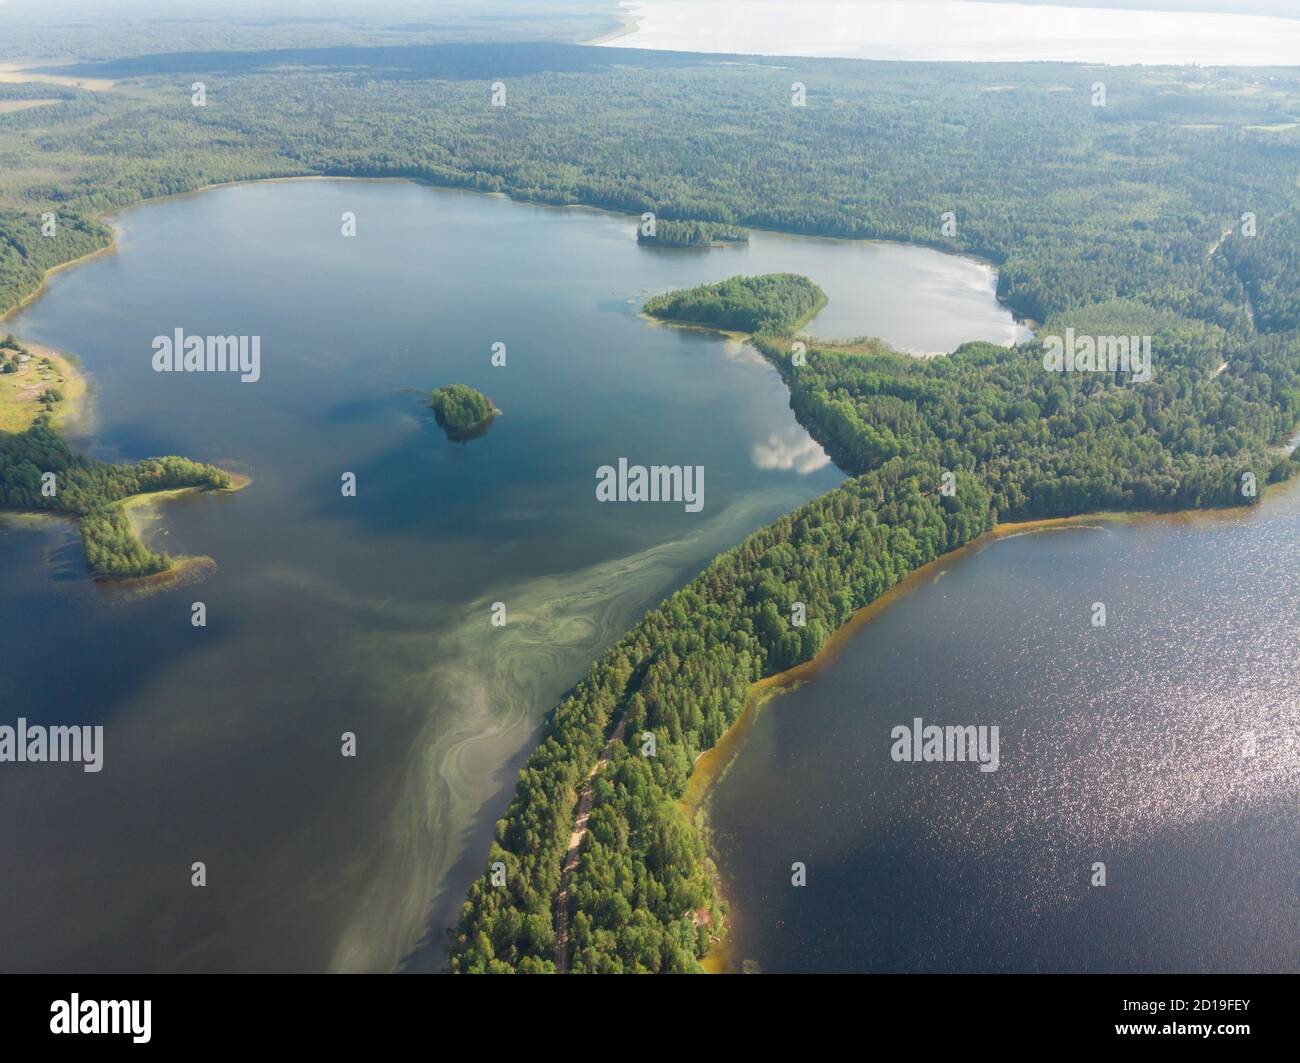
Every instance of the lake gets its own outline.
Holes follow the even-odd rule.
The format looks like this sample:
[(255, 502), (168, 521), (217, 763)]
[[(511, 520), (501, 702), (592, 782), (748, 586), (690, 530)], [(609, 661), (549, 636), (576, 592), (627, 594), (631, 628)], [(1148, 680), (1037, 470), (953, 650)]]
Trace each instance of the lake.
[(1295, 65), (1300, 54), (1300, 20), (1236, 13), (1179, 12), (942, 0), (643, 0), (622, 5), (636, 26), (629, 33), (598, 42), (608, 46), (720, 53), (831, 57), (884, 60), (1000, 62), (1055, 61), (1107, 64)]
[[(1291, 487), (1249, 512), (1093, 521), (983, 542), (917, 573), (784, 692), (769, 690), (696, 775), (734, 924), (722, 963), (732, 970), (925, 972), (1293, 971), (1297, 970), (1295, 856), (1300, 834), (1300, 555), (1300, 491)], [(893, 727), (923, 724), (999, 726), (999, 768), (985, 773), (975, 764), (893, 760)], [(806, 886), (793, 887), (791, 865), (806, 864)], [(1093, 626), (1094, 602), (1106, 605), (1106, 626)]]
[[(119, 249), (54, 276), (46, 293), (5, 326), (21, 336), (81, 355), (94, 387), (93, 414), (79, 440), (105, 460), (175, 453), (248, 471), (255, 479), (243, 492), (168, 500), (141, 514), (148, 541), (176, 555), (209, 554), (219, 567), (206, 582), (131, 601), (88, 580), (76, 533), (65, 522), (0, 519), (0, 694), (6, 721), (104, 725), (104, 771), (19, 764), (1, 772), (0, 967), (9, 970), (428, 970), (443, 966), (443, 944), (546, 711), (641, 614), (749, 532), (836, 485), (843, 477), (795, 421), (778, 374), (747, 347), (711, 334), (650, 324), (636, 312), (650, 294), (742, 273), (804, 271), (827, 290), (831, 303), (809, 326), (823, 335), (877, 334), (912, 352), (944, 351), (969, 338), (1011, 342), (1025, 332), (995, 300), (993, 271), (981, 263), (920, 248), (755, 234), (747, 247), (679, 252), (637, 246), (632, 218), (389, 182), (321, 181), (253, 183), (150, 204), (118, 215)], [(618, 462), (705, 466), (705, 507), (694, 514), (680, 505), (602, 505), (595, 500), (596, 468)], [(190, 334), (260, 336), (262, 378), (152, 372), (152, 339), (180, 328)], [(481, 439), (454, 444), (435, 426), (418, 393), (455, 381), (483, 389), (503, 411)], [(342, 733), (356, 734), (357, 757), (341, 757)], [(207, 627), (190, 625), (193, 602), (206, 604)], [(193, 862), (206, 864), (207, 886), (190, 886)], [(342, 213), (356, 214), (357, 236), (341, 236)], [(506, 604), (506, 627), (490, 624), (493, 602)], [(506, 344), (506, 367), (489, 364), (494, 343)], [(343, 473), (356, 474), (356, 497), (341, 495)]]

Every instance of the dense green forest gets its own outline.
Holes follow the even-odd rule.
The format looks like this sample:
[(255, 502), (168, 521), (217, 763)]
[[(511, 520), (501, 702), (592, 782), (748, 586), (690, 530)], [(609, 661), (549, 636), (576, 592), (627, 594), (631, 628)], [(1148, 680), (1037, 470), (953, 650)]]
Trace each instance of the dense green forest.
[(366, 0), (365, 5), (297, 0), (225, 0), (218, 6), (199, 0), (114, 0), (110, 4), (91, 0), (5, 0), (0, 5), (0, 59), (21, 60), (33, 56), (76, 56), (86, 59), (103, 59), (183, 48), (225, 49), (347, 45), (401, 45), (416, 42), (492, 40), (587, 40), (616, 31), (625, 19), (617, 0), (461, 0), (427, 0), (414, 6), (409, 0)]
[[(983, 255), (999, 266), (999, 293), (1016, 311), (1039, 322), (1058, 311), (1129, 299), (1236, 330), (1294, 320), (1297, 295), (1294, 228), (1300, 143), (1300, 74), (1292, 69), (1107, 68), (1107, 107), (1090, 106), (1095, 70), (1066, 64), (972, 65), (709, 57), (547, 44), (461, 45), (175, 54), (80, 67), (86, 75), (127, 78), (105, 92), (74, 91), (60, 104), (0, 116), (0, 308), (33, 291), (44, 263), (69, 258), (109, 239), (96, 215), (106, 209), (222, 181), (301, 174), (398, 176), (557, 204), (580, 203), (655, 217), (838, 236), (905, 240)], [(61, 249), (39, 237), (41, 211), (59, 213)], [(795, 75), (808, 86), (807, 106), (791, 107), (789, 87)], [(509, 89), (505, 107), (492, 107), (490, 84), (502, 78)], [(191, 106), (190, 84), (201, 77), (207, 85), (206, 107)], [(1255, 215), (1256, 236), (1243, 235), (1241, 217)]]
[(788, 342), (759, 336), (753, 341), (784, 373), (797, 417), (849, 473), (864, 472), (897, 457), (922, 458), (964, 477), (975, 477), (989, 490), (994, 519), (1006, 521), (1055, 517), (1106, 509), (1168, 509), (1252, 504), (1257, 496), (1243, 492), (1243, 473), (1252, 472), (1259, 486), (1294, 476), (1300, 463), (1276, 446), (1300, 420), (1300, 341), (1270, 338), (1232, 344), (1228, 371), (1217, 376), (1211, 363), (1225, 351), (1226, 338), (1191, 327), (1171, 327), (1155, 332), (1153, 346), (1158, 375), (1150, 383), (1136, 384), (1122, 374), (1046, 372), (1042, 345), (1007, 348), (987, 343), (968, 343), (946, 358), (920, 360), (892, 353), (863, 354), (815, 341), (809, 342), (805, 366), (793, 366)]
[(771, 274), (751, 277), (737, 276), (723, 281), (669, 293), (649, 300), (644, 307), (645, 313), (664, 320), (698, 324), (717, 329), (755, 333), (795, 331), (825, 305), (826, 294), (807, 278), (793, 274)]
[(435, 389), (430, 395), (429, 406), (433, 409), (438, 424), (452, 436), (469, 432), (482, 424), (498, 412), (489, 398), (476, 390), (464, 384), (453, 384)]
[(165, 552), (154, 552), (143, 546), (118, 502), (135, 495), (182, 487), (230, 488), (232, 479), (223, 470), (177, 457), (152, 458), (129, 464), (110, 464), (74, 453), (59, 433), (50, 428), (47, 415), (23, 433), (0, 432), (0, 508), (53, 512), (78, 520), (89, 568), (99, 578), (118, 578), (142, 576), (167, 570), (173, 562)]
[(0, 413), (8, 413), (0, 430), (0, 509), (46, 511), (67, 515), (78, 521), (89, 569), (99, 579), (145, 576), (170, 569), (173, 560), (166, 554), (149, 550), (138, 539), (119, 503), (130, 496), (181, 487), (230, 488), (232, 479), (225, 471), (177, 457), (152, 458), (131, 464), (111, 464), (75, 454), (55, 428), (56, 412), (66, 396), (54, 381), (62, 379), (48, 357), (30, 352), (12, 333), (0, 338), (0, 378), (21, 373), (24, 361), (37, 369), (29, 379), (49, 379), (32, 401), (24, 401), (16, 391), (0, 395)]
[[(1064, 64), (968, 65), (745, 58), (524, 44), (181, 53), (82, 67), (80, 76), (123, 78), (110, 92), (70, 91), (60, 104), (0, 115), (0, 308), (35, 291), (44, 267), (108, 243), (100, 211), (220, 181), (291, 175), (397, 176), (554, 204), (586, 204), (659, 219), (847, 237), (904, 240), (983, 256), (998, 266), (998, 292), (1011, 308), (1053, 331), (1151, 335), (1155, 377), (1142, 385), (1120, 374), (1045, 372), (1040, 348), (967, 344), (945, 360), (905, 360), (876, 343), (810, 343), (799, 366), (771, 323), (755, 341), (787, 379), (795, 412), (855, 478), (726, 552), (610, 649), (551, 716), (544, 738), (525, 766), (488, 857), (507, 866), (504, 888), (484, 876), (473, 885), (450, 956), (454, 971), (553, 969), (556, 897), (576, 793), (618, 719), (628, 720), (624, 742), (598, 780), (589, 833), (570, 891), (573, 971), (695, 971), (718, 906), (703, 844), (676, 804), (697, 753), (713, 744), (742, 709), (750, 682), (809, 658), (841, 622), (917, 567), (1001, 521), (1106, 508), (1250, 503), (1243, 474), (1274, 482), (1297, 470), (1276, 448), (1300, 412), (1300, 73), (1294, 69), (1096, 68)], [(42, 211), (58, 212), (60, 245), (40, 235)], [(207, 106), (190, 105), (190, 83), (207, 82)], [(791, 106), (791, 81), (807, 85), (807, 106)], [(492, 107), (490, 85), (504, 78), (507, 105)], [(1107, 83), (1107, 106), (1090, 105), (1095, 80)], [(642, 757), (640, 734), (657, 735), (656, 756)], [(806, 605), (806, 626), (791, 623), (793, 602)]]
[[(1276, 446), (1300, 422), (1300, 338), (1252, 336), (1237, 343), (1224, 330), (1131, 303), (1104, 307), (1096, 318), (1152, 332), (1158, 378), (1141, 385), (1122, 373), (1049, 373), (1043, 367), (1043, 345), (966, 344), (947, 358), (920, 360), (893, 352), (876, 340), (834, 345), (811, 340), (799, 365), (790, 338), (760, 333), (752, 342), (782, 370), (797, 417), (856, 478), (754, 535), (718, 559), (610, 650), (556, 711), (547, 737), (524, 769), (488, 857), (508, 869), (504, 888), (484, 876), (472, 886), (452, 951), (454, 971), (553, 971), (553, 912), (576, 786), (588, 773), (614, 721), (626, 717), (625, 740), (597, 782), (588, 835), (572, 886), (572, 971), (579, 972), (686, 972), (696, 970), (719, 912), (707, 853), (677, 805), (698, 753), (713, 746), (744, 708), (750, 682), (812, 659), (834, 630), (910, 572), (1003, 521), (1067, 515), (1101, 509), (1250, 505), (1259, 495), (1244, 489), (1244, 472), (1266, 485), (1300, 474), (1300, 450), (1288, 455)], [(641, 756), (645, 731), (656, 735), (654, 757)], [(701, 288), (660, 298), (701, 300)], [(805, 606), (806, 624), (793, 623), (794, 603)], [(1229, 358), (1229, 371), (1216, 373), (1219, 357)]]
[(715, 247), (748, 242), (748, 232), (740, 227), (711, 222), (703, 222), (695, 220), (656, 220), (653, 235), (647, 233), (644, 227), (639, 227), (637, 233), (638, 242), (646, 245), (674, 247)]
[[(713, 745), (741, 713), (752, 681), (810, 658), (853, 611), (886, 591), (914, 568), (970, 540), (988, 527), (990, 495), (973, 477), (960, 482), (955, 497), (941, 498), (936, 488), (942, 470), (923, 461), (896, 459), (756, 532), (661, 605), (606, 653), (555, 712), (545, 738), (525, 767), (487, 859), (506, 865), (505, 887), (493, 886), (488, 876), (475, 880), (450, 959), (456, 972), (554, 970), (552, 915), (563, 853), (572, 824), (574, 790), (593, 765), (613, 721), (627, 713), (626, 740), (598, 780), (589, 833), (570, 893), (574, 900), (571, 971), (578, 972), (685, 972), (697, 970), (719, 909), (704, 845), (677, 805), (697, 754)], [(808, 625), (794, 628), (789, 619), (796, 600), (806, 605)], [(639, 754), (645, 731), (656, 734), (656, 756)], [(696, 917), (701, 908), (711, 913), (708, 923)]]

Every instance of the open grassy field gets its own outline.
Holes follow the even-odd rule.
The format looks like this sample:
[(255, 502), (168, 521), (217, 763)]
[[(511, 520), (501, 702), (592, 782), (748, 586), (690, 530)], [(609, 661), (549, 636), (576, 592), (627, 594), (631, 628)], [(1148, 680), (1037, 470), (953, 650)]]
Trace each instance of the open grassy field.
[(82, 412), (86, 391), (86, 379), (66, 357), (39, 345), (23, 343), (19, 352), (8, 349), (1, 351), (6, 361), (18, 364), (17, 372), (0, 373), (0, 430), (14, 432), (25, 431), (47, 407), (41, 400), (41, 395), (50, 389), (56, 389), (63, 397), (51, 405), (55, 427), (65, 427), (75, 422)]
[(32, 59), (0, 62), (0, 84), (14, 84), (37, 83), (59, 85), (83, 89), (96, 92), (111, 89), (115, 82), (111, 79), (30, 72), (30, 68), (52, 65), (50, 60)]

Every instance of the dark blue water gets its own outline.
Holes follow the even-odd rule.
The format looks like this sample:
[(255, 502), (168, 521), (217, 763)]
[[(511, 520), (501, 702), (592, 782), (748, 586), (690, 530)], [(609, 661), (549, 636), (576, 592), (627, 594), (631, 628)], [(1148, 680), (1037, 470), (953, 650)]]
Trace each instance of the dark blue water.
[[(80, 440), (101, 457), (127, 460), (165, 452), (230, 463), (255, 477), (241, 493), (175, 499), (141, 515), (147, 539), (175, 555), (210, 555), (218, 567), (207, 581), (127, 603), (87, 581), (75, 534), (65, 524), (4, 520), (0, 528), (0, 696), (4, 717), (105, 725), (105, 770), (26, 765), (0, 768), (0, 969), (394, 969), (429, 934), (414, 966), (439, 966), (441, 930), (454, 918), (545, 711), (640, 614), (751, 530), (830, 488), (842, 477), (793, 419), (780, 378), (748, 348), (697, 332), (651, 326), (635, 312), (648, 294), (743, 272), (803, 271), (825, 287), (832, 303), (812, 327), (836, 334), (876, 333), (913, 350), (946, 349), (967, 338), (1012, 339), (1017, 327), (996, 303), (985, 267), (925, 250), (757, 235), (747, 248), (675, 254), (638, 248), (631, 219), (388, 183), (325, 181), (248, 185), (150, 205), (123, 215), (119, 250), (53, 278), (49, 291), (8, 326), (21, 336), (80, 354), (93, 380), (93, 417)], [(152, 372), (152, 338), (179, 328), (190, 333), (261, 336), (261, 379)], [(705, 466), (705, 506), (598, 504), (595, 469), (618, 462)], [(504, 411), (481, 439), (450, 443), (413, 393), (456, 381), (480, 388)], [(340, 756), (342, 732), (357, 734), (358, 757)], [(208, 886), (190, 886), (192, 862), (207, 863)], [(340, 236), (342, 212), (356, 212), (358, 236)], [(208, 627), (190, 626), (192, 602), (206, 603)], [(507, 604), (506, 628), (488, 623), (495, 601)], [(342, 473), (357, 475), (356, 498), (340, 495)], [(493, 343), (506, 343), (506, 368), (489, 364)]]
[[(1294, 971), (1300, 968), (1296, 859), (1300, 828), (1300, 493), (1293, 489), (1248, 513), (1120, 522), (1006, 538), (944, 562), (862, 627), (802, 685), (759, 706), (707, 808), (734, 923), (727, 965), (767, 971)], [(891, 730), (921, 717), (925, 724), (1000, 726), (1000, 767), (984, 774), (972, 763), (899, 763), (891, 758)], [(790, 885), (795, 860), (807, 865), (807, 886)], [(1107, 607), (1106, 627), (1091, 626), (1096, 601)], [(1097, 863), (1105, 864), (1105, 886), (1092, 884)]]

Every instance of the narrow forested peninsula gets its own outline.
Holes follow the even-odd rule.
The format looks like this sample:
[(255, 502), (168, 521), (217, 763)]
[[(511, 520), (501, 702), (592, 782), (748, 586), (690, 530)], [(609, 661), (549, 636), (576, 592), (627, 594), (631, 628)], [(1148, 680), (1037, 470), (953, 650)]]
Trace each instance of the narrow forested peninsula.
[[(74, 453), (54, 424), (66, 400), (64, 389), (80, 382), (67, 379), (74, 371), (60, 358), (65, 378), (62, 386), (22, 385), (28, 371), (48, 377), (53, 371), (42, 373), (43, 364), (53, 365), (55, 356), (35, 356), (11, 335), (0, 341), (0, 425), (12, 430), (0, 430), (0, 509), (49, 512), (77, 520), (90, 572), (100, 579), (121, 579), (154, 575), (172, 569), (174, 559), (165, 552), (150, 551), (137, 537), (120, 503), (133, 496), (180, 488), (232, 489), (235, 479), (223, 469), (174, 456), (151, 458), (128, 464), (112, 464)], [(34, 399), (22, 393), (37, 387), (42, 389)]]
[(826, 297), (823, 291), (809, 279), (795, 274), (770, 274), (757, 276), (736, 276), (720, 282), (672, 292), (650, 299), (643, 308), (646, 314), (662, 320), (700, 325), (721, 330), (748, 332), (791, 332), (797, 330), (825, 305)]
[[(791, 337), (765, 331), (752, 341), (783, 373), (798, 418), (855, 478), (747, 538), (647, 616), (603, 656), (555, 712), (546, 737), (524, 768), (487, 858), (507, 869), (503, 887), (487, 873), (471, 887), (451, 954), (453, 971), (685, 972), (697, 971), (722, 913), (705, 844), (678, 804), (698, 753), (713, 746), (744, 709), (751, 683), (813, 658), (835, 629), (918, 567), (970, 541), (999, 522), (1116, 509), (1249, 505), (1259, 496), (1241, 489), (1247, 472), (1263, 486), (1300, 474), (1300, 451), (1288, 455), (1278, 445), (1300, 422), (1300, 346), (1259, 335), (1230, 337), (1223, 329), (1121, 300), (1097, 310), (1093, 318), (1149, 331), (1158, 360), (1157, 378), (1143, 385), (1120, 373), (1047, 373), (1040, 342), (1009, 349), (986, 343), (966, 344), (947, 358), (919, 361), (872, 341), (843, 345), (808, 340), (806, 356), (795, 364)], [(626, 721), (610, 764), (595, 780), (593, 808), (577, 869), (565, 886), (571, 912), (567, 954), (557, 955), (555, 911), (576, 793), (619, 720)], [(699, 288), (660, 297), (662, 305), (708, 305)], [(790, 623), (795, 601), (806, 606), (805, 626)], [(646, 731), (655, 734), (655, 756), (642, 756)], [(1088, 316), (1065, 310), (1046, 327)], [(1225, 349), (1232, 353), (1227, 371), (1215, 372)]]
[[(577, 204), (817, 235), (916, 242), (986, 257), (998, 267), (998, 294), (1009, 307), (1053, 330), (1152, 335), (1156, 377), (1142, 386), (1114, 375), (1044, 373), (1041, 349), (969, 345), (933, 363), (810, 341), (806, 365), (793, 366), (781, 311), (717, 314), (698, 323), (747, 331), (786, 376), (799, 418), (855, 478), (726, 552), (607, 652), (557, 709), (523, 773), (488, 857), (505, 865), (504, 886), (486, 872), (472, 887), (450, 955), (454, 971), (543, 971), (555, 969), (556, 900), (577, 790), (618, 720), (628, 721), (612, 762), (596, 781), (591, 826), (571, 888), (569, 970), (697, 970), (715, 901), (703, 844), (675, 804), (697, 751), (712, 745), (741, 710), (750, 681), (808, 658), (837, 624), (918, 566), (999, 521), (1108, 508), (1243, 504), (1242, 473), (1280, 481), (1297, 468), (1272, 448), (1296, 425), (1300, 401), (1300, 143), (1292, 119), (1300, 104), (1300, 70), (1108, 67), (1109, 106), (1089, 106), (1093, 72), (1074, 64), (898, 64), (802, 59), (810, 106), (792, 114), (788, 59), (752, 57), (742, 65), (700, 56), (540, 44), (168, 54), (84, 66), (78, 76), (134, 78), (130, 93), (50, 92), (66, 102), (5, 117), (0, 133), (0, 312), (34, 293), (48, 269), (111, 243), (100, 211), (221, 181), (302, 174), (408, 178), (557, 205)], [(219, 58), (229, 89), (195, 121), (176, 121), (176, 80), (210, 71)], [(485, 86), (504, 75), (527, 107), (484, 108)], [(48, 430), (31, 438), (34, 470), (61, 441)], [(385, 70), (382, 94), (355, 73), (362, 65)], [(809, 624), (792, 628), (787, 606), (804, 601)], [(657, 734), (657, 757), (640, 756), (643, 730)], [(57, 233), (41, 236), (42, 212), (58, 213)], [(61, 179), (49, 178), (50, 145), (57, 145)], [(943, 473), (955, 473), (955, 495), (942, 494)]]

